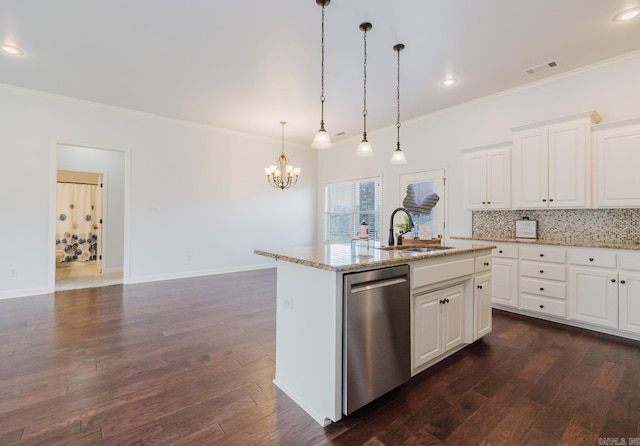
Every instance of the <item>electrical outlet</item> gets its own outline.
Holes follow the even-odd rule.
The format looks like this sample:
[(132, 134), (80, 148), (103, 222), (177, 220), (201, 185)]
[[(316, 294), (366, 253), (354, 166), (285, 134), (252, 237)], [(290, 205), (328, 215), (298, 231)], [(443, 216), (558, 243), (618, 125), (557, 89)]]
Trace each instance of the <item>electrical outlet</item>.
[(10, 268), (8, 272), (8, 276), (10, 277), (14, 277), (17, 276), (17, 272), (16, 268)]
[(286, 299), (288, 298), (284, 298), (283, 301), (283, 306), (284, 308), (292, 310), (293, 308), (293, 300), (292, 298)]

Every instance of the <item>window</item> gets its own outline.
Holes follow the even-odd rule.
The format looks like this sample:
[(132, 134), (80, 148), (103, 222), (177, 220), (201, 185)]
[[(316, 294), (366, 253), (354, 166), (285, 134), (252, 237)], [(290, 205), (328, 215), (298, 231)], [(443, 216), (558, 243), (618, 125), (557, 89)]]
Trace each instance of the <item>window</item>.
[(381, 179), (376, 178), (328, 184), (325, 189), (325, 242), (347, 242), (357, 237), (359, 226), (364, 219), (370, 227), (370, 237), (379, 242), (380, 237)]

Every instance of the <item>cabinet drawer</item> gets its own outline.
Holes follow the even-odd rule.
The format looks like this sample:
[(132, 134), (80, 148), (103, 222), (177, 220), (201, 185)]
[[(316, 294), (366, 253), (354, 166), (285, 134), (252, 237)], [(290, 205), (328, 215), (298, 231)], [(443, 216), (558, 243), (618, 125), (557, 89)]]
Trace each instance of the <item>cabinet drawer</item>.
[(548, 299), (543, 297), (526, 295), (527, 294), (522, 294), (520, 300), (522, 309), (555, 316), (566, 318), (567, 311), (565, 302), (552, 299)]
[(620, 268), (626, 270), (636, 271), (640, 271), (640, 255), (634, 254), (620, 254), (619, 257)]
[(422, 266), (413, 268), (412, 273), (411, 287), (414, 289), (423, 286), (455, 278), (473, 274), (474, 272), (474, 258), (467, 259), (431, 265)]
[(495, 249), (492, 250), (492, 255), (496, 257), (518, 259), (518, 246), (503, 245), (497, 244)]
[(520, 265), (521, 276), (525, 276), (549, 280), (566, 281), (566, 266), (564, 265), (536, 262), (528, 262), (522, 261)]
[(566, 299), (566, 284), (562, 282), (555, 282), (526, 278), (521, 278), (520, 287), (521, 292), (559, 299)]
[(604, 252), (596, 250), (581, 250), (579, 251), (569, 251), (569, 263), (572, 264), (601, 267), (612, 268), (616, 268), (616, 253)]
[(483, 256), (477, 257), (475, 259), (475, 272), (477, 273), (489, 270), (491, 269), (491, 255), (485, 255), (487, 256)]
[(525, 248), (520, 248), (520, 255), (521, 259), (527, 260), (531, 260), (547, 262), (562, 263), (566, 263), (566, 250), (562, 249), (553, 249), (546, 247), (529, 247)]

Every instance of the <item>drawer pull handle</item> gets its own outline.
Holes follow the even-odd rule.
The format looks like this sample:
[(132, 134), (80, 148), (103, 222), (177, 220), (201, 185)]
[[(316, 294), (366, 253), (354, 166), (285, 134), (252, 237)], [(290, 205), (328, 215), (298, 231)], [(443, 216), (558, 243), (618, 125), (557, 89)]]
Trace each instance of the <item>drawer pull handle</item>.
[(502, 254), (503, 252), (503, 250), (499, 250), (499, 253)]
[(627, 282), (625, 280), (621, 280), (620, 282), (621, 284), (625, 284)]
[(551, 199), (548, 200), (551, 202), (553, 202), (555, 200), (551, 198)]
[(616, 282), (616, 279), (611, 279), (611, 282), (614, 283)]
[(439, 300), (440, 305), (441, 304), (444, 304), (445, 303), (444, 300)]
[(444, 301), (445, 303), (449, 303), (450, 302), (448, 298), (445, 298)]
[(540, 273), (543, 274), (544, 272), (544, 270), (540, 270)]
[(484, 262), (484, 266), (488, 266), (487, 267), (489, 266), (489, 262)]
[(593, 262), (594, 260), (594, 258), (589, 258), (589, 261)]
[(489, 202), (488, 200), (487, 204), (491, 204), (490, 200)]
[(539, 254), (540, 257), (544, 257), (544, 254), (540, 253), (542, 254)]
[(544, 288), (542, 287), (540, 287), (540, 291), (544, 291)]
[(544, 308), (544, 305), (543, 306), (542, 304), (538, 306), (542, 309)]
[(547, 200), (546, 199), (542, 199), (543, 202), (547, 202)]
[(478, 289), (482, 289), (482, 286), (480, 285), (477, 286)]
[(485, 200), (484, 202), (483, 200), (482, 204), (486, 204)]

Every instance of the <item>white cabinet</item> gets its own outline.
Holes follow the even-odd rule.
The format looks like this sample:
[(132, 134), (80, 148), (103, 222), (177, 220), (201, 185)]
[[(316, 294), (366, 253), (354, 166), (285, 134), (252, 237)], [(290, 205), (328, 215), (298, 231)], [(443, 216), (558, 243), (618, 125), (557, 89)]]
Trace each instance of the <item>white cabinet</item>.
[(476, 276), (474, 280), (475, 286), (474, 297), (475, 315), (474, 330), (475, 336), (474, 340), (479, 338), (491, 332), (492, 328), (492, 308), (491, 304), (492, 294), (491, 290), (492, 286), (491, 272), (483, 275)]
[(638, 175), (638, 165), (640, 165), (640, 119), (635, 119), (618, 123), (614, 123), (597, 126), (594, 130), (593, 135), (595, 142), (595, 207), (603, 208), (630, 207), (640, 207), (640, 175)]
[(607, 327), (618, 328), (618, 275), (617, 271), (595, 268), (587, 268), (569, 267), (569, 273), (570, 277), (569, 318), (575, 320), (591, 323)]
[(415, 296), (414, 301), (414, 331), (413, 370), (425, 364), (464, 342), (464, 287), (462, 283), (442, 290)]
[(533, 246), (520, 249), (520, 307), (526, 310), (552, 316), (565, 318), (567, 314), (566, 267), (566, 250), (561, 248), (541, 246)]
[(511, 259), (494, 257), (492, 268), (492, 302), (498, 304), (510, 307), (518, 308), (518, 263), (517, 259)]
[(509, 209), (511, 205), (511, 143), (505, 143), (471, 149), (464, 154), (465, 184), (465, 208), (472, 210), (499, 209)]
[(590, 206), (590, 140), (591, 124), (599, 122), (599, 117), (595, 111), (512, 129), (514, 137), (512, 180), (512, 203), (514, 208), (525, 209), (548, 208), (584, 208)]
[(640, 334), (640, 274), (625, 273), (621, 272), (619, 276), (619, 329)]

